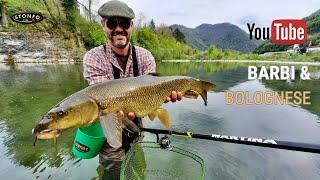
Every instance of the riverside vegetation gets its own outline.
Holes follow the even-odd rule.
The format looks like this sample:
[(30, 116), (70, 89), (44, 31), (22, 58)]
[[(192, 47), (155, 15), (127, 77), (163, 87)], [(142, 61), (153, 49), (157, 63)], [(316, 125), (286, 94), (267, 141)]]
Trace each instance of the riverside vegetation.
[[(104, 32), (97, 21), (95, 21), (93, 14), (89, 13), (89, 18), (83, 17), (80, 13), (79, 7), (88, 8), (74, 0), (26, 0), (22, 1), (16, 0), (0, 0), (0, 6), (6, 7), (6, 13), (8, 18), (14, 14), (20, 12), (40, 12), (45, 17), (42, 22), (28, 25), (11, 22), (6, 26), (0, 26), (0, 32), (15, 33), (19, 34), (24, 33), (35, 34), (44, 33), (48, 34), (60, 44), (58, 45), (67, 50), (77, 51), (75, 59), (81, 61), (84, 53), (88, 50), (96, 46), (106, 43), (106, 40)], [(248, 53), (244, 54), (237, 51), (229, 50), (224, 50), (218, 49), (215, 45), (211, 45), (205, 50), (200, 50), (194, 49), (185, 43), (185, 38), (183, 33), (177, 29), (170, 28), (169, 26), (163, 25), (156, 26), (153, 20), (149, 23), (140, 23), (135, 26), (135, 30), (132, 36), (132, 40), (133, 44), (143, 47), (151, 51), (157, 61), (162, 60), (167, 60), (182, 59), (191, 60), (195, 59), (200, 60), (207, 59), (226, 59), (275, 60), (310, 61), (316, 61), (320, 60), (320, 53), (310, 53), (306, 55), (297, 55), (285, 53), (280, 55), (276, 54), (268, 57), (262, 57), (255, 53)], [(141, 21), (140, 18), (135, 21)]]

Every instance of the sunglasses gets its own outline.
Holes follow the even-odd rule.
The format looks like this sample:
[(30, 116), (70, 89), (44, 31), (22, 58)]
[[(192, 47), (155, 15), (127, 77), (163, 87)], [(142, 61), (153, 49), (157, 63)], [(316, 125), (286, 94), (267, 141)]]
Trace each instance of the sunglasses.
[(106, 22), (107, 27), (110, 29), (115, 29), (118, 25), (122, 28), (125, 29), (125, 30), (130, 28), (131, 24), (131, 20), (129, 19), (119, 19), (111, 18), (113, 19), (108, 19)]

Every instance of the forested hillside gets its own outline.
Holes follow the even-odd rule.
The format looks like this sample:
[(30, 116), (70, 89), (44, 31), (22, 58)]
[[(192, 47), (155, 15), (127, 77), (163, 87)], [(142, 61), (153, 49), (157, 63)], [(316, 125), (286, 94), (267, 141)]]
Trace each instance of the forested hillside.
[[(313, 46), (318, 46), (320, 43), (320, 9), (318, 10), (310, 15), (310, 16), (303, 18), (307, 22), (308, 36), (308, 40), (304, 45), (304, 46), (308, 46), (310, 41)], [(288, 49), (293, 46), (285, 45), (276, 45), (271, 43), (271, 40), (267, 40), (258, 46), (254, 51), (256, 53), (261, 54), (267, 52), (272, 52), (283, 51), (288, 50)]]
[(185, 34), (186, 43), (192, 47), (196, 49), (202, 50), (206, 49), (211, 45), (215, 45), (218, 49), (227, 50), (233, 50), (241, 52), (246, 53), (250, 52), (257, 47), (260, 41), (254, 40), (250, 40), (248, 34), (237, 26), (229, 23), (222, 23), (218, 24), (202, 24), (193, 29), (194, 28), (188, 28), (184, 26), (180, 25), (175, 25), (169, 26), (173, 29), (178, 29)]

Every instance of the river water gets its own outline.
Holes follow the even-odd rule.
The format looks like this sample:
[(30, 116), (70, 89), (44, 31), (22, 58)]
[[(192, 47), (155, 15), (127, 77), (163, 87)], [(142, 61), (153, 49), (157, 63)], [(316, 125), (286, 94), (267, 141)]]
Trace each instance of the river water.
[[(214, 82), (218, 87), (208, 93), (208, 106), (204, 107), (202, 99), (193, 100), (185, 98), (180, 102), (174, 103), (168, 103), (162, 106), (170, 112), (173, 130), (189, 131), (206, 134), (220, 134), (240, 136), (266, 138), (320, 144), (320, 80), (305, 81), (297, 80), (292, 82), (247, 80), (247, 65), (224, 63), (158, 63), (157, 71), (163, 75), (186, 75)], [(33, 138), (31, 130), (45, 112), (58, 102), (67, 96), (87, 86), (82, 76), (82, 65), (65, 64), (67, 65), (20, 65), (12, 66), (0, 65), (0, 179), (98, 179), (101, 174), (97, 157), (89, 160), (80, 160), (72, 156), (70, 152), (74, 136), (75, 129), (65, 131), (58, 139), (58, 143), (54, 145), (53, 141), (37, 141), (37, 146), (33, 146)], [(195, 151), (205, 160), (206, 172), (206, 179), (320, 179), (320, 154), (315, 154), (233, 144), (203, 140), (180, 138), (171, 138), (173, 145)], [(224, 99), (226, 90), (237, 91), (247, 91), (251, 93), (255, 91), (277, 90), (311, 90), (311, 105), (302, 106), (282, 105), (226, 105)], [(147, 122), (146, 127), (161, 128), (160, 122)], [(154, 135), (147, 134), (145, 140), (155, 140)], [(320, 71), (318, 67), (312, 71)]]

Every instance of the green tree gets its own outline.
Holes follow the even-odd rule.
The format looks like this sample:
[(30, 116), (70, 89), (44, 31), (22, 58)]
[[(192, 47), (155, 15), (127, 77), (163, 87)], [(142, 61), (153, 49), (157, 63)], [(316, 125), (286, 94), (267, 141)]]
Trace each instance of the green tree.
[(136, 31), (134, 35), (133, 40), (135, 44), (139, 45), (148, 49), (155, 49), (156, 45), (158, 44), (158, 40), (156, 36), (149, 28), (145, 27), (144, 27), (137, 30)]
[(173, 37), (178, 41), (182, 43), (186, 43), (185, 39), (185, 35), (177, 28), (173, 31)]
[(51, 22), (53, 26), (53, 28), (57, 28), (59, 24), (59, 23), (56, 18), (53, 14), (53, 12), (50, 6), (46, 0), (42, 0), (42, 1), (46, 8), (49, 14), (50, 14)]
[(156, 28), (155, 32), (156, 34), (164, 37), (165, 38), (173, 38), (172, 31), (168, 26), (164, 25), (160, 25), (160, 26)]
[(2, 0), (0, 0), (0, 25), (6, 25), (8, 23), (6, 13), (6, 1)]
[(266, 52), (272, 52), (285, 51), (287, 50), (289, 46), (287, 45), (280, 45), (274, 44), (270, 41), (272, 40), (268, 40), (264, 42), (257, 47), (253, 52), (253, 53), (262, 54)]
[(149, 28), (153, 31), (155, 31), (156, 28), (154, 20), (153, 19), (150, 21)]
[(222, 57), (222, 53), (217, 49), (215, 45), (213, 45), (213, 44), (209, 46), (208, 51), (208, 58), (211, 59), (221, 59)]
[(80, 33), (81, 29), (77, 28), (77, 19), (82, 19), (79, 17), (80, 15), (79, 11), (78, 13), (77, 4), (77, 0), (61, 0), (61, 5), (63, 6), (65, 13), (66, 19), (66, 23), (65, 23), (70, 29), (78, 47), (84, 46), (80, 38), (81, 34)]
[(75, 0), (61, 0), (61, 5), (63, 6), (65, 13), (66, 17), (66, 21), (67, 25), (68, 25), (72, 28), (74, 29), (76, 26), (76, 13), (77, 7), (76, 9), (77, 1)]

